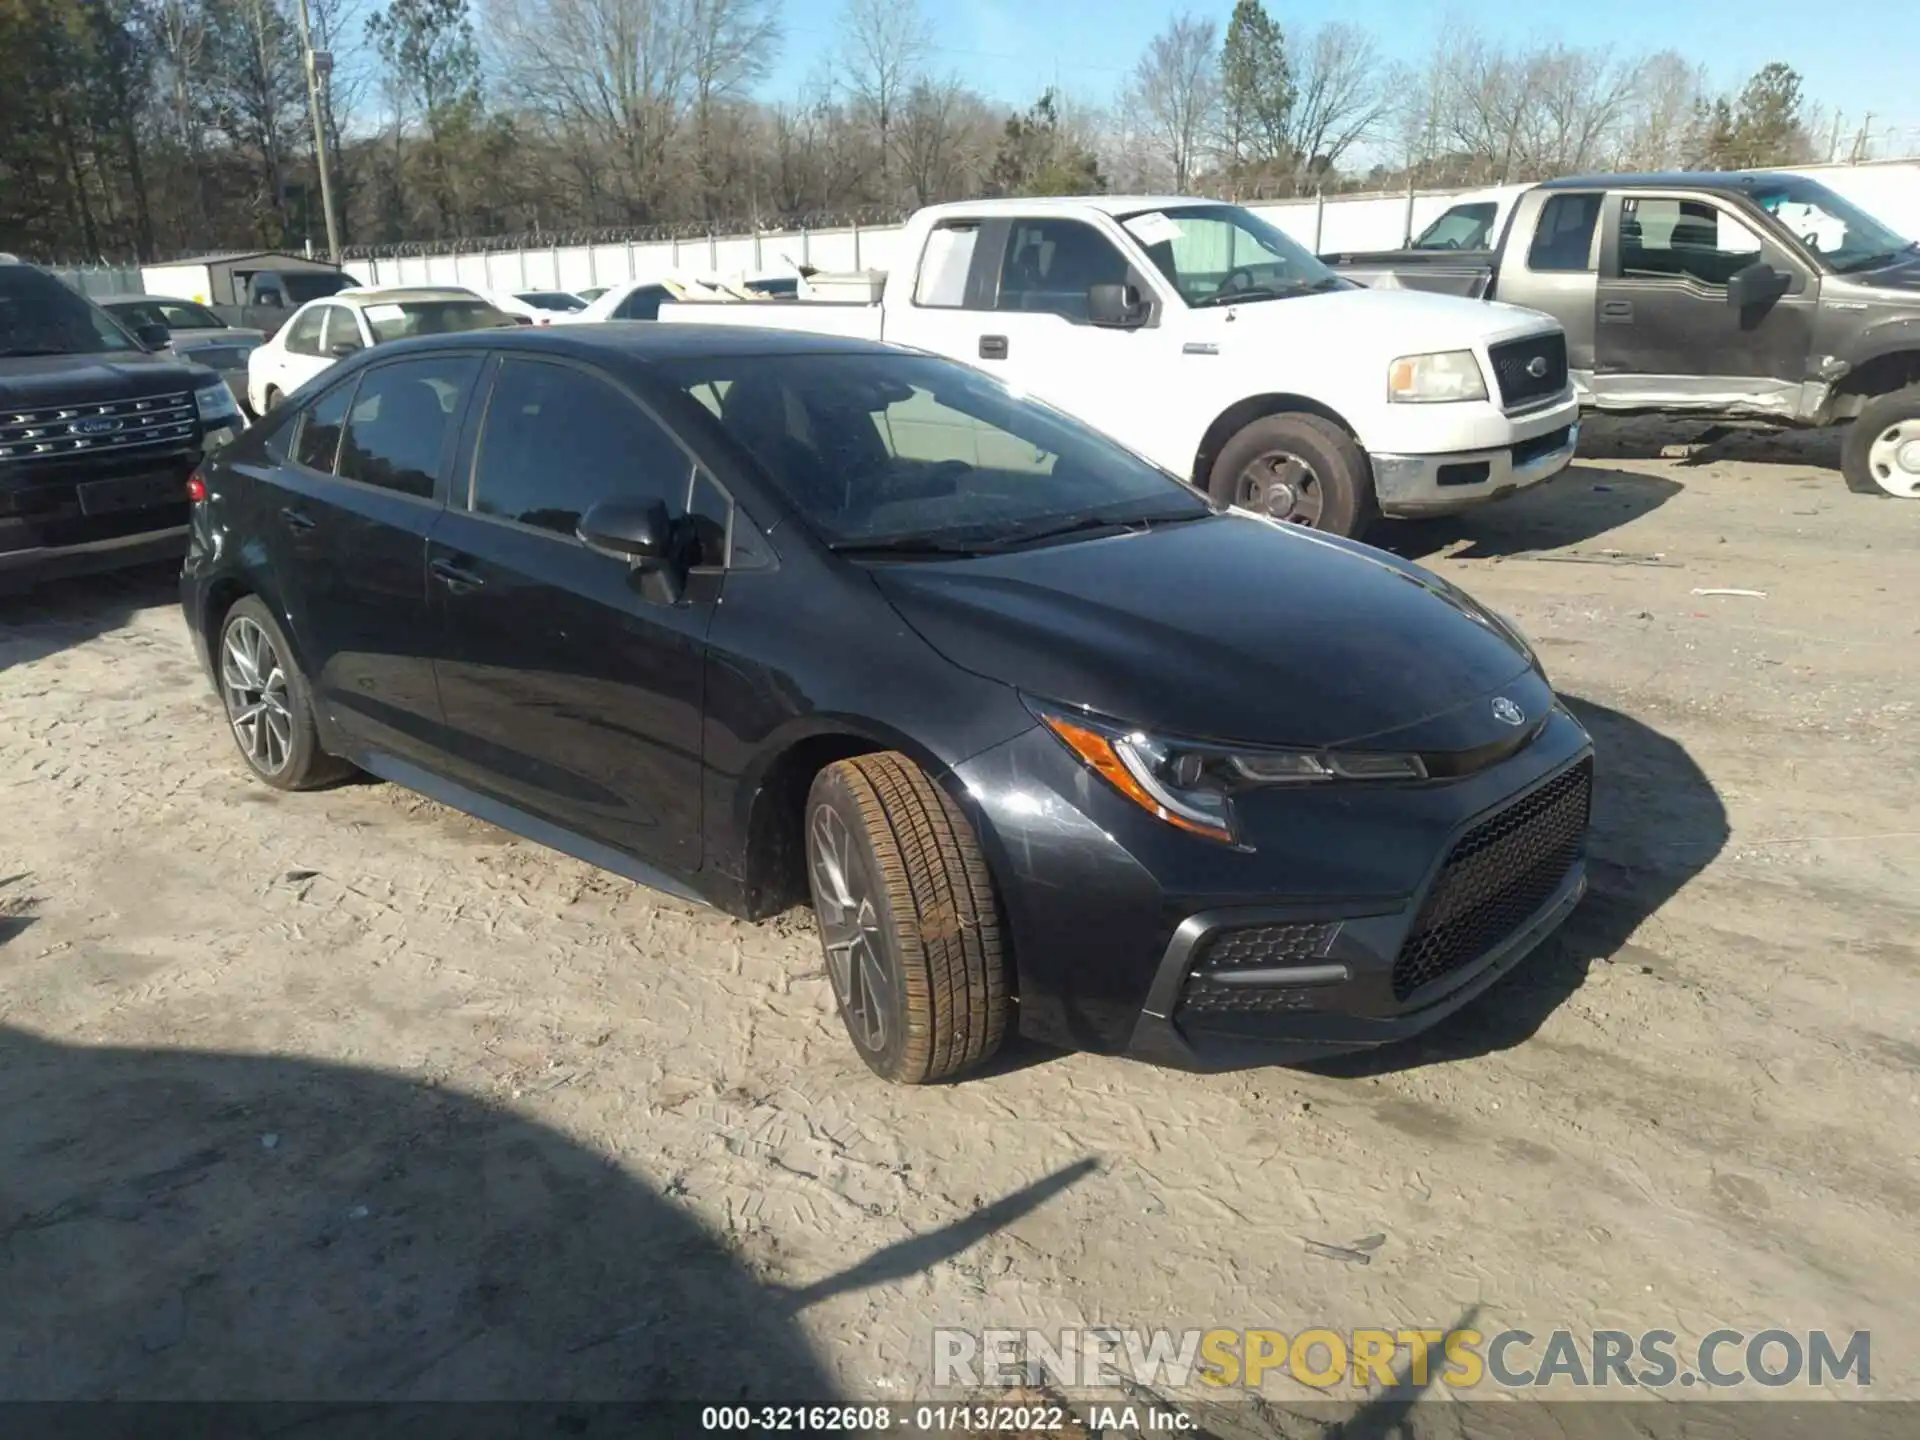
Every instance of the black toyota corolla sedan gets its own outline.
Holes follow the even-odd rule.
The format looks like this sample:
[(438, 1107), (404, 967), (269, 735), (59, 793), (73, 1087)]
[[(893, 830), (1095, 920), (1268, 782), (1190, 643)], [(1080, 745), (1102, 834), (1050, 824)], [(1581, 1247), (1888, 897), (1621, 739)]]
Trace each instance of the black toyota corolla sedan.
[(1513, 626), (1421, 568), (1358, 544), (1228, 511), (1082, 425), (953, 362), (872, 344), (741, 329), (619, 325), (445, 335), (379, 347), (342, 364), (205, 464), (195, 477), (183, 607), (247, 765), (270, 786), (309, 789), (357, 767), (638, 881), (754, 919), (811, 899), (840, 1013), (862, 1060), (886, 1079), (919, 1083), (957, 1074), (991, 1055), (1011, 1022), (1038, 1040), (1199, 1068), (1308, 1058), (1416, 1033), (1486, 989), (1560, 923), (1584, 891), (1592, 748)]

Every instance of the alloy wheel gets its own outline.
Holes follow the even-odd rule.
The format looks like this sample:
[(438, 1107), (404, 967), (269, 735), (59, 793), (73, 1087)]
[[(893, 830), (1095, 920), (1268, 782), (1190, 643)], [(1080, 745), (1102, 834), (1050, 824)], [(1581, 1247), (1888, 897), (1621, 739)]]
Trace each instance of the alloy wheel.
[(236, 738), (251, 763), (264, 775), (278, 775), (289, 764), (293, 735), (293, 717), (289, 706), (287, 672), (270, 636), (254, 619), (242, 615), (226, 628), (222, 646), (221, 691)]
[(1324, 486), (1311, 464), (1298, 455), (1283, 451), (1270, 451), (1256, 457), (1241, 473), (1236, 487), (1234, 503), (1243, 509), (1266, 515), (1274, 519), (1316, 527), (1322, 518), (1325, 495)]
[(811, 823), (811, 862), (818, 923), (822, 933), (830, 980), (851, 1034), (862, 1049), (876, 1053), (885, 1049), (893, 1002), (893, 987), (881, 949), (880, 922), (866, 868), (860, 861), (850, 829), (832, 807), (816, 806)]

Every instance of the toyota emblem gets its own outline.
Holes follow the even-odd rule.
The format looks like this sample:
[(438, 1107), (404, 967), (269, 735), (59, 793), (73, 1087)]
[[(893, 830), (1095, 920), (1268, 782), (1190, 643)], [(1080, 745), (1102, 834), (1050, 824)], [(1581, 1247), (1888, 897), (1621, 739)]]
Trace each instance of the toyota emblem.
[(1521, 726), (1525, 720), (1525, 714), (1520, 706), (1506, 696), (1495, 697), (1491, 704), (1492, 713), (1497, 720), (1510, 726)]
[(1548, 362), (1544, 356), (1536, 356), (1529, 360), (1526, 368), (1527, 374), (1536, 379), (1544, 378), (1548, 370)]

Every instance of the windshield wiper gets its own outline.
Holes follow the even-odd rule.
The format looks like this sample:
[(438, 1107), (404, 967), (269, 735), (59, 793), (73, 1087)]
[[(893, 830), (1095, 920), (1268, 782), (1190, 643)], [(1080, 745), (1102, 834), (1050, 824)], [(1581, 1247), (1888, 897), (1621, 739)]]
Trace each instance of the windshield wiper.
[(1250, 286), (1229, 292), (1217, 291), (1190, 304), (1190, 308), (1205, 308), (1219, 305), (1234, 304), (1250, 299), (1279, 298), (1283, 292), (1266, 286)]
[(1204, 508), (1196, 510), (1108, 516), (1089, 514), (1074, 515), (1003, 534), (984, 544), (982, 548), (999, 551), (1070, 536), (1105, 530), (1137, 531), (1157, 525), (1181, 523), (1208, 517), (1214, 513), (1211, 509)]
[(932, 534), (905, 534), (869, 540), (851, 540), (835, 543), (829, 547), (834, 553), (851, 559), (872, 558), (944, 558), (976, 556), (984, 552), (980, 545)]

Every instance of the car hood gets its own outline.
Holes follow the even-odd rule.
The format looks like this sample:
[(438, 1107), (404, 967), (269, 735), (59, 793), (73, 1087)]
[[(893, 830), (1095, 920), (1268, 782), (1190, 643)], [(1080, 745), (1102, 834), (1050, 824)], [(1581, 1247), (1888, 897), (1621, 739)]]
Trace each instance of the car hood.
[(949, 661), (1034, 696), (1191, 738), (1304, 747), (1401, 743), (1420, 750), (1465, 751), (1513, 737), (1512, 722), (1495, 717), (1490, 697), (1506, 693), (1536, 720), (1553, 700), (1530, 655), (1478, 604), (1442, 579), (1384, 552), (1250, 516), (1227, 514), (1150, 531), (952, 561), (890, 563), (872, 566), (874, 582), (907, 623)]
[(53, 404), (105, 402), (174, 393), (211, 381), (214, 377), (206, 368), (170, 355), (147, 352), (127, 352), (123, 354), (78, 354), (14, 357), (0, 356), (0, 408), (15, 407), (24, 409)]
[(1344, 354), (1356, 347), (1372, 347), (1388, 360), (1404, 355), (1487, 345), (1560, 328), (1549, 316), (1522, 307), (1419, 290), (1357, 288), (1202, 309), (1194, 315), (1213, 317), (1223, 345), (1238, 337), (1270, 344), (1272, 335), (1285, 334), (1299, 344), (1307, 327), (1318, 326), (1338, 336)]
[(1895, 263), (1879, 269), (1836, 277), (1850, 290), (1866, 293), (1860, 298), (1871, 298), (1900, 305), (1920, 305), (1920, 253), (1911, 253)]

